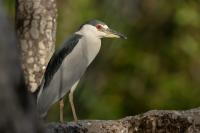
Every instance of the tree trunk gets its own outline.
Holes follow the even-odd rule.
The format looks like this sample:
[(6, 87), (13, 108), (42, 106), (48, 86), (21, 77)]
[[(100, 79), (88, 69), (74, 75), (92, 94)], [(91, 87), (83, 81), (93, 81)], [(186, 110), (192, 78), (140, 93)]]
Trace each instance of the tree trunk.
[(56, 5), (56, 1), (54, 0), (17, 0), (16, 7), (16, 23), (17, 35), (20, 42), (19, 49), (20, 47), (21, 60), (23, 72), (25, 77), (25, 81), (28, 87), (28, 88), (31, 92), (35, 92), (37, 88), (40, 84), (47, 65), (53, 53), (55, 48), (56, 26), (57, 10)]
[(134, 116), (127, 117), (119, 120), (88, 120), (80, 121), (76, 124), (72, 122), (65, 124), (56, 123), (52, 123), (48, 124), (46, 129), (48, 133), (199, 133), (200, 131), (200, 108), (196, 108), (198, 109), (194, 109), (185, 111), (166, 111), (158, 110), (150, 111), (146, 113)]
[(42, 132), (39, 122), (39, 120), (37, 120), (35, 108), (33, 103), (27, 92), (27, 89), (24, 82), (22, 73), (19, 61), (19, 51), (17, 50), (17, 46), (16, 44), (18, 43), (15, 36), (14, 25), (9, 22), (7, 17), (6, 17), (5, 13), (2, 9), (2, 4), (1, 0), (0, 1), (0, 133), (38, 133)]

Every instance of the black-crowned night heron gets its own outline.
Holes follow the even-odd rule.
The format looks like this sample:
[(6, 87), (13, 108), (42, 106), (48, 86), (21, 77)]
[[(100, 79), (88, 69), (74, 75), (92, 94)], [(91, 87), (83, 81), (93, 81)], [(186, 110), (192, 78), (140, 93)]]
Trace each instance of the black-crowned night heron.
[(46, 116), (47, 112), (52, 105), (56, 102), (60, 100), (60, 121), (63, 122), (63, 109), (64, 105), (63, 98), (69, 91), (69, 99), (74, 119), (77, 123), (77, 117), (74, 106), (73, 101), (73, 93), (80, 79), (90, 64), (94, 59), (98, 53), (100, 49), (101, 45), (101, 38), (122, 38), (127, 39), (124, 35), (111, 29), (104, 23), (100, 21), (96, 20), (91, 20), (81, 26), (78, 31), (73, 34), (61, 47), (61, 48), (56, 51), (52, 57), (48, 65), (41, 84), (39, 90), (37, 97), (37, 108), (40, 116), (42, 117)]

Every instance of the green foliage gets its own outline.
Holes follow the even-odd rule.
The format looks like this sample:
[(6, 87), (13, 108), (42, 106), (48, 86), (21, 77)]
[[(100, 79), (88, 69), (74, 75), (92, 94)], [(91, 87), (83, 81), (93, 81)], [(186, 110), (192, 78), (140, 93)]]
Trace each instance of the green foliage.
[[(162, 0), (158, 1), (134, 0), (96, 1), (90, 0), (64, 1), (59, 2), (59, 15), (58, 42), (59, 45), (67, 35), (76, 30), (78, 25), (82, 22), (95, 18), (105, 21), (108, 25), (115, 29), (124, 33), (128, 36), (128, 40), (103, 40), (103, 44), (100, 53), (83, 78), (75, 94), (76, 105), (80, 118), (85, 119), (114, 119), (129, 115), (133, 115), (139, 113), (152, 109), (186, 109), (198, 106), (200, 105), (200, 100), (198, 97), (200, 93), (200, 38), (200, 15), (199, 13), (200, 5), (199, 1), (166, 1)], [(72, 119), (70, 108), (67, 108), (68, 113), (66, 117)], [(53, 113), (50, 114), (52, 119), (58, 119), (52, 117)], [(53, 112), (58, 114), (58, 109)]]
[[(75, 102), (78, 114), (80, 119), (116, 119), (124, 116), (137, 114), (152, 109), (186, 109), (199, 106), (200, 102), (199, 96), (200, 92), (200, 13), (199, 15), (200, 3), (198, 0), (178, 0), (174, 1), (158, 0), (115, 0), (111, 1), (105, 0), (58, 0), (58, 6), (59, 10), (58, 15), (57, 45), (60, 45), (70, 34), (76, 30), (80, 24), (88, 20), (96, 18), (105, 22), (111, 27), (127, 35), (128, 40), (111, 40), (107, 39), (103, 40), (102, 48), (97, 58), (92, 64), (84, 76), (75, 93)], [(49, 115), (49, 120), (58, 120), (59, 116), (58, 105), (54, 106)], [(68, 103), (65, 107), (65, 116), (67, 120), (72, 120), (72, 115)]]
[(3, 0), (2, 2), (4, 6), (3, 6), (6, 11), (10, 16), (13, 20), (14, 19), (15, 9), (15, 1), (11, 0)]

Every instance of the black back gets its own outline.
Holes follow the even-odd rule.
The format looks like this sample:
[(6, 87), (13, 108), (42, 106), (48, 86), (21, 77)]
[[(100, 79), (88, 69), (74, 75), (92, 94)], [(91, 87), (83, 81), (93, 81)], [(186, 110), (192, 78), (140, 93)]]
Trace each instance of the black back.
[(65, 57), (72, 52), (72, 51), (82, 36), (78, 34), (75, 34), (71, 36), (63, 45), (59, 50), (55, 51), (55, 52), (49, 62), (46, 69), (44, 76), (44, 84), (43, 88), (46, 88), (49, 84), (53, 76), (57, 71), (61, 65)]

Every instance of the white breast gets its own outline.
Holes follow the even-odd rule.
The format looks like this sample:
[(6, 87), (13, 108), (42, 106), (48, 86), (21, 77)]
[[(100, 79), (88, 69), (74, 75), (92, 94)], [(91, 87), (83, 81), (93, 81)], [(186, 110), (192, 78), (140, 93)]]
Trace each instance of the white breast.
[(88, 65), (92, 62), (98, 53), (100, 49), (101, 45), (101, 40), (99, 34), (99, 33), (95, 27), (90, 25), (84, 25), (80, 31), (76, 32), (78, 34), (82, 35), (82, 37), (80, 41), (81, 41), (81, 45), (83, 45), (84, 55), (87, 57), (88, 61)]
[(84, 50), (84, 55), (86, 55), (88, 61), (88, 65), (92, 62), (99, 52), (100, 50), (101, 44), (101, 40), (99, 38), (95, 38), (91, 36), (83, 36), (82, 41), (81, 39)]

